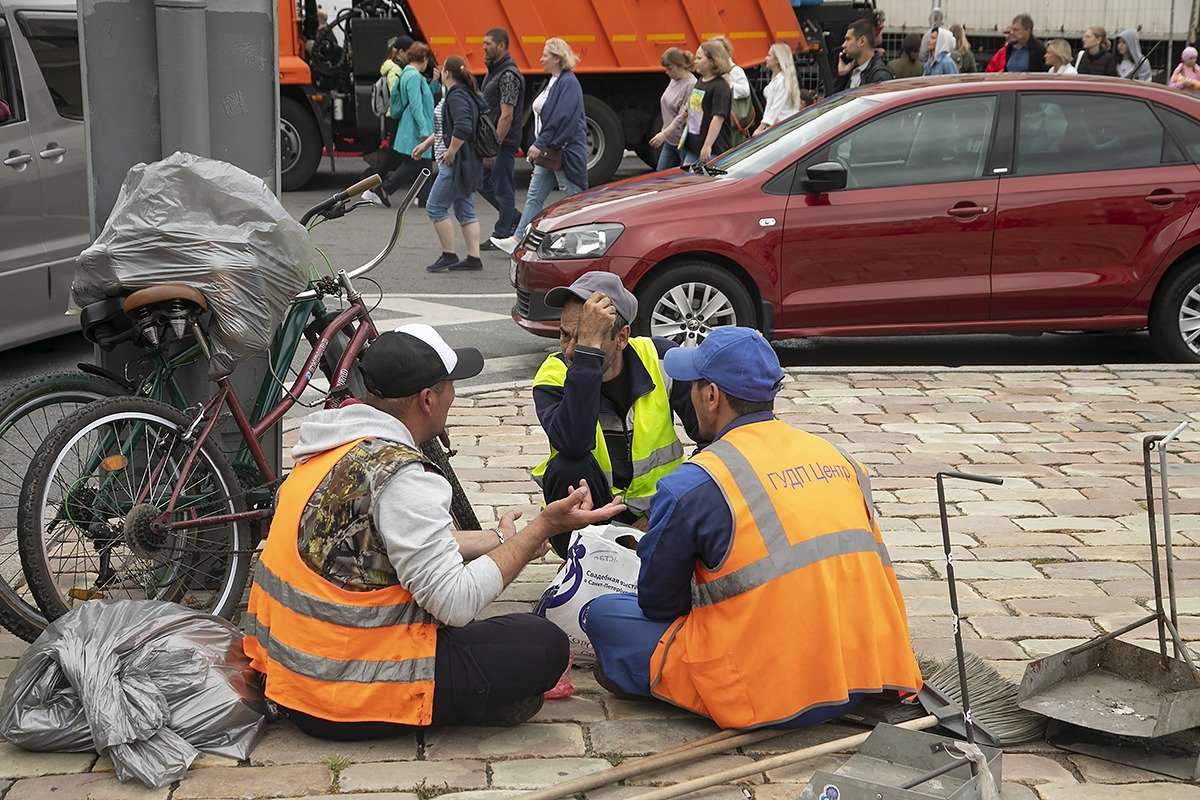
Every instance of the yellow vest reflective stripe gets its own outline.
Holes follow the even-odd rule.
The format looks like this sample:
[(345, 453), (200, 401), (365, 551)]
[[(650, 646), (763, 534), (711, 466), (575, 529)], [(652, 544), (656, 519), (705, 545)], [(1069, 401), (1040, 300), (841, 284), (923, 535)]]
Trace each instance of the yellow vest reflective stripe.
[[(653, 340), (647, 337), (630, 338), (624, 357), (635, 354), (654, 383), (654, 389), (635, 400), (630, 411), (633, 432), (631, 446), (633, 477), (628, 487), (613, 487), (614, 493), (620, 493), (631, 510), (641, 514), (646, 512), (659, 480), (679, 466), (683, 459), (683, 447), (676, 433), (670, 404), (669, 379), (662, 373), (660, 361)], [(532, 386), (564, 386), (567, 369), (558, 354), (551, 354), (541, 366)], [(592, 454), (612, 487), (612, 466), (602, 427), (598, 421)], [(540, 484), (547, 465), (557, 452), (552, 446), (550, 456), (533, 470), (534, 479)]]
[(398, 585), (362, 592), (346, 590), (328, 581), (304, 564), (297, 550), (300, 519), (307, 502), (339, 460), (363, 440), (357, 440), (300, 463), (280, 486), (278, 506), (255, 575), (243, 627), (246, 634), (243, 646), (252, 666), (266, 676), (266, 696), (283, 706), (324, 719), (343, 722), (376, 721), (428, 726), (432, 717), (437, 621), (417, 604), (409, 591)]
[(723, 727), (755, 727), (781, 723), (819, 706), (844, 702), (850, 694), (893, 689), (911, 693), (922, 685), (910, 644), (904, 602), (863, 485), (870, 485), (861, 466), (824, 441), (775, 420), (737, 427), (691, 460), (712, 475), (728, 501), (734, 521), (733, 539), (723, 563), (711, 571), (698, 562), (694, 571), (693, 611), (675, 621), (660, 640), (651, 662), (652, 692), (659, 697), (712, 718)]

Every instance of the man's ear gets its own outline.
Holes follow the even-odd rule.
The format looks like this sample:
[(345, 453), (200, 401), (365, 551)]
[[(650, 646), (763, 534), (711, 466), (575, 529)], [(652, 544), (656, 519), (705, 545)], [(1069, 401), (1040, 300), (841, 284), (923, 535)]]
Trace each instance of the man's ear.
[(618, 349), (623, 349), (628, 343), (628, 342), (631, 337), (631, 326), (627, 324), (618, 332), (615, 338), (616, 344)]

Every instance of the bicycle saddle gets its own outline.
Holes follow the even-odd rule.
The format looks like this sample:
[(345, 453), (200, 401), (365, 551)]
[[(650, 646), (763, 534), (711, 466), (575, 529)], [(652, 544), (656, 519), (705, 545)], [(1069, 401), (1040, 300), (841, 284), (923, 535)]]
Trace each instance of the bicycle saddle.
[(167, 301), (184, 301), (197, 305), (202, 312), (208, 309), (207, 302), (199, 291), (189, 286), (174, 284), (164, 284), (135, 291), (124, 300), (123, 309), (126, 314), (131, 314), (136, 310)]

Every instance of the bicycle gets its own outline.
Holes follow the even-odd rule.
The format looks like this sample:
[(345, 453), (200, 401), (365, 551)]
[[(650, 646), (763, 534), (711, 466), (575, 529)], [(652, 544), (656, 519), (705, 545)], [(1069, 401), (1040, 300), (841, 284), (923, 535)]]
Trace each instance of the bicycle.
[[(279, 481), (265, 460), (257, 438), (277, 424), (320, 368), (330, 380), (327, 407), (364, 392), (356, 373), (355, 356), (376, 332), (365, 304), (351, 282), (384, 261), (398, 240), (404, 215), (423, 179), (419, 179), (398, 209), (390, 241), (375, 258), (352, 272), (318, 280), (296, 298), (270, 350), (270, 369), (249, 415), (226, 384), (194, 413), (207, 422), (202, 436), (179, 410), (186, 404), (173, 377), (175, 370), (205, 353), (208, 344), (197, 322), (204, 299), (179, 290), (144, 306), (137, 293), (105, 308), (83, 310), (90, 337), (105, 347), (129, 338), (149, 347), (153, 367), (130, 398), (132, 384), (93, 369), (47, 377), (23, 384), (27, 422), (54, 419), (47, 407), (73, 411), (49, 432), (30, 464), (18, 515), (17, 549), (29, 583), (19, 585), (8, 569), (0, 586), (0, 621), (17, 635), (32, 641), (45, 625), (75, 602), (118, 594), (177, 599), (226, 615), (235, 610), (237, 585), (245, 583), (248, 566)], [(208, 517), (217, 496), (225, 498), (223, 510), (235, 517), (205, 526), (225, 531), (189, 538), (172, 532), (190, 528), (155, 525), (141, 508), (126, 530), (115, 525), (132, 511), (131, 498), (121, 498), (115, 481), (123, 472), (129, 489), (128, 470), (151, 457), (154, 447), (134, 454), (131, 444), (148, 436), (170, 451), (165, 437), (172, 427), (199, 440), (188, 464), (200, 458), (203, 493), (174, 492), (170, 503), (173, 511), (186, 510), (193, 519)], [(427, 457), (442, 469), (453, 489), (452, 514), (460, 530), (480, 526), (441, 444), (436, 440), (421, 446)], [(362, 203), (346, 206), (347, 201), (379, 181), (375, 175), (311, 208), (300, 220), (305, 224), (341, 217)], [(212, 439), (218, 411), (227, 403), (244, 441), (232, 463)], [(78, 574), (59, 592), (57, 570), (50, 564), (86, 559), (89, 547), (96, 552), (90, 573)], [(100, 431), (107, 415), (136, 408), (142, 416), (124, 435), (112, 426), (103, 434), (85, 436), (79, 430)], [(288, 391), (279, 376), (292, 362), (303, 337), (313, 348), (295, 384)], [(112, 562), (123, 547), (147, 563), (122, 575)], [(351, 305), (339, 314), (325, 309), (323, 298), (344, 295)], [(227, 589), (206, 600), (199, 592), (210, 591), (214, 569)], [(65, 449), (75, 454), (74, 460), (47, 462), (42, 455)], [(183, 348), (175, 331), (189, 331), (196, 343)], [(72, 535), (80, 536), (75, 556), (65, 552)], [(109, 399), (101, 408), (78, 406), (94, 399)], [(62, 480), (63, 469), (77, 468), (73, 481)], [(0, 434), (5, 433), (5, 407), (0, 401)], [(0, 547), (0, 569), (12, 555)]]

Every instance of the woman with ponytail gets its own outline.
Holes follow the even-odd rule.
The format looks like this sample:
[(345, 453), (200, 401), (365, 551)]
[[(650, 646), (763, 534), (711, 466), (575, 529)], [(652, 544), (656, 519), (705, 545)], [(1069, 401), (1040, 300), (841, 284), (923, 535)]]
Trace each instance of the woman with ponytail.
[(1108, 38), (1105, 28), (1098, 26), (1092, 26), (1085, 31), (1082, 37), (1082, 46), (1075, 65), (1078, 75), (1100, 75), (1117, 77), (1117, 69), (1116, 60), (1112, 51), (1112, 43)]
[(755, 137), (790, 116), (798, 112), (802, 106), (800, 87), (794, 63), (794, 57), (790, 47), (786, 43), (776, 42), (769, 49), (766, 59), (766, 66), (773, 76), (763, 92), (766, 102), (761, 123), (754, 132)]

